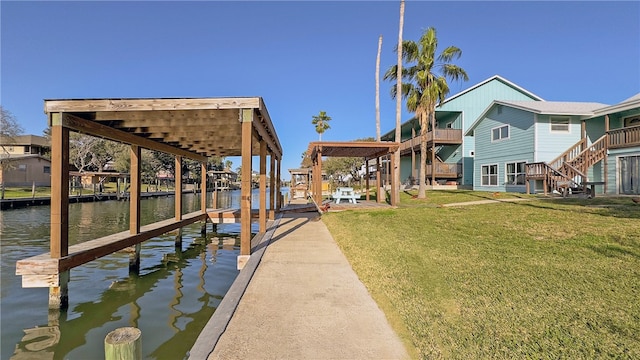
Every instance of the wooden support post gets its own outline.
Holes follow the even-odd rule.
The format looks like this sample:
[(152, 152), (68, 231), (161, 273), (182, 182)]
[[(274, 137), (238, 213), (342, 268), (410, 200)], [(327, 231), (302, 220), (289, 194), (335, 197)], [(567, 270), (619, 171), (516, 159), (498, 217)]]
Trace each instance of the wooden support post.
[[(130, 170), (131, 181), (130, 194), (130, 234), (136, 234), (140, 233), (140, 224), (141, 214), (140, 210), (141, 200), (141, 148), (136, 145), (131, 145), (130, 154), (131, 159)], [(138, 273), (140, 265), (140, 256), (141, 244), (137, 244), (132, 247), (129, 257), (129, 268), (130, 272)]]
[(377, 196), (376, 203), (380, 203), (383, 201), (382, 197), (383, 199), (381, 188), (382, 185), (381, 180), (381, 163), (380, 165), (381, 160), (379, 156), (376, 159), (376, 194), (377, 192), (376, 198)]
[(267, 213), (266, 194), (266, 166), (267, 148), (265, 140), (260, 140), (260, 160), (259, 167), (260, 167), (259, 182), (259, 232), (262, 233), (266, 232)]
[(254, 109), (242, 109), (242, 126), (241, 167), (242, 171), (241, 178), (240, 220), (241, 224), (241, 244), (240, 255), (238, 258), (238, 269), (242, 269), (248, 260), (251, 252), (251, 199), (252, 185), (251, 181), (252, 171), (252, 125), (254, 114)]
[(275, 158), (273, 153), (271, 153), (270, 156), (269, 182), (269, 219), (274, 221), (275, 217), (276, 199), (275, 200), (276, 188), (276, 181), (275, 166), (276, 168), (275, 162)]
[(370, 193), (369, 186), (370, 188), (369, 180), (370, 176), (369, 169), (369, 159), (365, 159), (365, 172), (366, 180), (365, 178), (366, 196), (366, 201), (369, 201), (370, 199)]
[[(603, 178), (604, 183), (603, 190), (604, 194), (608, 194), (608, 166), (609, 144), (609, 139), (608, 135), (605, 139), (605, 153), (603, 161)], [(606, 133), (607, 135), (610, 129), (610, 123), (609, 114), (605, 115), (605, 135)]]
[(414, 129), (412, 126), (411, 150), (411, 175), (414, 180), (417, 179), (416, 168), (416, 154), (413, 144), (414, 146), (414, 142), (416, 135), (415, 127)]
[[(397, 206), (399, 193), (399, 186), (398, 182), (399, 180), (397, 176), (393, 176), (391, 179), (391, 187), (392, 189), (390, 198), (390, 202), (391, 206)], [(400, 164), (396, 164), (396, 154), (394, 154), (391, 158), (391, 167), (393, 170), (395, 175), (396, 171), (396, 167)], [(395, 151), (399, 153), (399, 149)]]
[[(61, 125), (61, 118), (62, 114), (53, 112), (50, 116), (52, 153), (51, 158), (51, 194), (50, 217), (50, 254), (51, 258), (57, 259), (68, 255), (69, 242), (68, 241), (68, 215), (69, 193), (69, 129)], [(68, 306), (68, 288), (69, 270), (58, 274), (56, 284), (49, 287), (49, 308), (54, 308), (66, 309)]]
[(51, 229), (50, 252), (52, 258), (59, 258), (68, 255), (68, 213), (69, 193), (68, 189), (69, 185), (69, 130), (58, 124), (61, 114), (55, 113), (50, 115), (52, 124), (52, 136), (51, 140), (52, 150), (51, 160), (52, 164), (51, 169), (51, 199), (50, 222)]
[(182, 157), (176, 155), (175, 160), (175, 191), (174, 189), (175, 197), (175, 220), (182, 220)]
[(315, 200), (318, 205), (322, 204), (322, 149), (320, 145), (318, 148), (316, 160), (316, 170), (313, 175), (314, 189), (314, 196), (313, 194)]
[(276, 201), (276, 210), (279, 212), (283, 205), (283, 199), (281, 191), (281, 159), (277, 159), (276, 176), (276, 192), (277, 196)]
[(142, 346), (141, 341), (142, 333), (139, 329), (132, 327), (125, 327), (123, 328), (119, 328), (111, 332), (106, 336), (104, 341), (105, 353), (105, 360), (142, 360)]
[(206, 213), (207, 188), (207, 173), (206, 162), (202, 162), (201, 165), (201, 211), (202, 213)]

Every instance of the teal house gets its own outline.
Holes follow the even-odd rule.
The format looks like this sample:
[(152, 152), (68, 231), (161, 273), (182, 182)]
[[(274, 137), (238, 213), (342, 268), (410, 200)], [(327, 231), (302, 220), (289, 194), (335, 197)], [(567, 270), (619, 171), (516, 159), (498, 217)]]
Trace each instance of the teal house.
[(474, 190), (495, 191), (556, 193), (585, 192), (592, 196), (597, 193), (618, 194), (640, 194), (640, 94), (612, 106), (597, 103), (530, 101), (493, 101), (464, 135), (475, 137)]
[[(436, 120), (435, 129), (428, 128), (427, 139), (427, 153), (425, 177), (428, 183), (435, 187), (446, 184), (452, 184), (470, 187), (474, 184), (474, 167), (476, 152), (476, 144), (472, 135), (467, 135), (469, 129), (473, 123), (494, 100), (525, 101), (543, 101), (540, 97), (499, 76), (496, 75), (446, 99), (436, 107)], [(420, 156), (420, 126), (418, 118), (413, 118), (401, 125), (401, 144), (400, 181), (405, 184), (409, 183), (417, 184)], [(382, 140), (395, 141), (395, 128), (382, 136)]]
[[(582, 137), (583, 121), (593, 115), (593, 111), (607, 105), (596, 103), (531, 101), (506, 101), (494, 100), (469, 128), (464, 135), (475, 138), (475, 152), (473, 190), (507, 192), (527, 192), (526, 178), (527, 172), (527, 164), (538, 163), (554, 163), (557, 157), (580, 141)], [(536, 181), (531, 183), (534, 187), (530, 189), (543, 191), (544, 181)]]

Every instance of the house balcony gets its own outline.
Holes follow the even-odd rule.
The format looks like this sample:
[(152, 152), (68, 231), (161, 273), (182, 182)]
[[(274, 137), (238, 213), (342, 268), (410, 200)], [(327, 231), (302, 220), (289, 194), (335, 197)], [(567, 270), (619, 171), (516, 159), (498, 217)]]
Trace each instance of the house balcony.
[[(438, 179), (456, 179), (462, 176), (462, 164), (458, 163), (447, 163), (435, 162), (435, 177)], [(429, 179), (433, 176), (434, 167), (432, 164), (425, 164), (425, 177)]]
[(629, 127), (612, 130), (608, 131), (608, 147), (611, 149), (625, 148), (632, 147), (640, 147), (640, 126), (632, 126), (634, 127)]
[[(462, 144), (462, 129), (434, 129), (436, 130), (427, 132), (427, 148), (434, 146), (434, 141), (436, 146), (439, 145), (457, 145)], [(400, 144), (400, 151), (401, 155), (407, 154), (413, 149), (418, 152), (420, 148), (420, 136), (416, 135), (415, 137), (404, 141)]]

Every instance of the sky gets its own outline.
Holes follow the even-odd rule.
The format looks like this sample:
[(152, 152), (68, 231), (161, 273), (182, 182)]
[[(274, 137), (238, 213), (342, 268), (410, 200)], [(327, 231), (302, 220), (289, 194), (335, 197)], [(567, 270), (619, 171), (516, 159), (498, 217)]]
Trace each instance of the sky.
[[(309, 142), (319, 140), (311, 118), (324, 110), (331, 117), (330, 128), (322, 135), (322, 141), (346, 141), (376, 136), (375, 73), (378, 39), (382, 34), (381, 75), (398, 60), (394, 49), (398, 40), (400, 1), (140, 1), (136, 2), (96, 1), (0, 1), (0, 104), (13, 114), (27, 134), (41, 135), (48, 123), (43, 110), (44, 99), (224, 97), (255, 96), (263, 97), (283, 149), (282, 178), (289, 179), (288, 169), (297, 168)], [(474, 1), (406, 1), (403, 39), (416, 41), (429, 26), (437, 30), (439, 51), (453, 44), (462, 50), (462, 57), (454, 62), (466, 70), (470, 81), (450, 83), (451, 96), (497, 74), (546, 100), (618, 103), (640, 92), (640, 1), (572, 2)], [(381, 133), (385, 134), (395, 128), (396, 101), (389, 96), (393, 82), (380, 80)], [(402, 122), (412, 118), (403, 105)], [(232, 158), (234, 169), (240, 165), (239, 159)]]

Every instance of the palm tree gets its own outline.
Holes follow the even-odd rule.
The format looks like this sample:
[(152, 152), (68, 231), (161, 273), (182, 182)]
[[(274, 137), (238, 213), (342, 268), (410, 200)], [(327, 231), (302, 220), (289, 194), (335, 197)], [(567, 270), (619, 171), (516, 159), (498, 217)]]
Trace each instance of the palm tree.
[[(403, 41), (402, 52), (402, 58), (407, 65), (402, 71), (402, 77), (405, 81), (402, 85), (401, 96), (406, 99), (406, 105), (408, 110), (415, 113), (420, 122), (420, 154), (421, 154), (418, 198), (424, 198), (426, 189), (425, 178), (425, 168), (427, 148), (427, 131), (430, 123), (432, 129), (435, 129), (435, 108), (437, 103), (442, 103), (450, 90), (446, 79), (457, 81), (461, 79), (467, 81), (468, 77), (464, 69), (450, 62), (461, 57), (462, 51), (454, 46), (446, 47), (436, 58), (436, 52), (438, 43), (435, 29), (431, 26), (423, 33), (418, 43), (409, 40)], [(397, 65), (393, 65), (385, 74), (384, 79), (397, 79)], [(394, 99), (397, 95), (397, 87), (391, 87), (391, 94)], [(432, 147), (432, 167), (436, 150)]]
[(328, 123), (331, 119), (332, 118), (328, 116), (325, 111), (320, 111), (318, 115), (314, 115), (312, 118), (312, 124), (315, 125), (316, 132), (319, 134), (319, 141), (323, 141), (321, 139), (322, 135), (326, 130), (330, 129), (330, 125)]

